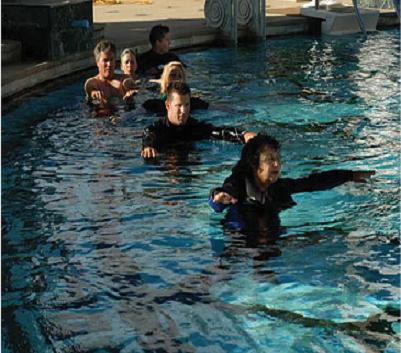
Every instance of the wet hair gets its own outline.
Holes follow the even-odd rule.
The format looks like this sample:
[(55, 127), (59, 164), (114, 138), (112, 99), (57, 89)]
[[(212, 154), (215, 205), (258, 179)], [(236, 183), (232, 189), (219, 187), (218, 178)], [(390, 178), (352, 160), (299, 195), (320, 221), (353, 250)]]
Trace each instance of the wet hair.
[(164, 66), (163, 72), (161, 76), (160, 83), (160, 91), (162, 94), (167, 92), (169, 84), (170, 84), (169, 79), (170, 73), (175, 69), (181, 71), (181, 74), (183, 78), (183, 81), (179, 81), (186, 83), (186, 77), (184, 68), (181, 62), (177, 61), (172, 61), (170, 62)]
[(175, 82), (170, 83), (167, 89), (167, 100), (170, 100), (173, 93), (176, 93), (183, 96), (186, 95), (190, 95), (190, 90), (189, 86), (185, 83), (177, 81), (173, 81)]
[(121, 62), (123, 57), (124, 56), (128, 54), (130, 54), (134, 56), (135, 58), (135, 54), (134, 51), (130, 48), (126, 48), (122, 50), (124, 51), (121, 52), (120, 58)]
[(116, 52), (116, 48), (115, 45), (111, 41), (105, 40), (100, 40), (102, 41), (98, 42), (93, 51), (96, 62), (97, 62), (100, 56), (101, 52), (106, 52), (111, 51), (115, 56)]
[(271, 149), (278, 152), (280, 151), (280, 144), (274, 137), (264, 134), (258, 134), (248, 142), (244, 146), (241, 153), (241, 157), (239, 161), (234, 168), (233, 171), (240, 173), (246, 177), (250, 177), (254, 175), (259, 166), (259, 159), (261, 154), (267, 149)]
[(167, 33), (169, 33), (169, 27), (162, 25), (157, 25), (153, 27), (152, 28), (149, 35), (149, 40), (153, 48), (155, 45), (156, 41), (158, 41), (162, 40)]
[[(123, 57), (126, 55), (131, 55), (133, 56), (136, 68), (137, 70), (137, 62), (136, 57), (134, 51), (130, 48), (126, 48), (121, 52), (120, 59), (120, 65), (122, 72), (123, 70)], [(134, 73), (135, 75), (135, 72)]]

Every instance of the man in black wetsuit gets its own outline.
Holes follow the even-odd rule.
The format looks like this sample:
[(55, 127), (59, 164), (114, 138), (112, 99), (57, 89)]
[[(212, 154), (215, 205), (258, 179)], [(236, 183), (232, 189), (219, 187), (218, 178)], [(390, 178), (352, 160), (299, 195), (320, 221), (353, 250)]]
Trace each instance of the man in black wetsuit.
[(151, 44), (152, 48), (148, 51), (138, 56), (137, 60), (138, 68), (138, 72), (144, 74), (157, 76), (159, 78), (163, 70), (163, 66), (168, 63), (172, 61), (181, 61), (175, 53), (168, 52), (171, 44), (171, 35), (168, 27), (161, 25), (157, 25), (152, 28), (149, 36), (149, 40)]
[(212, 190), (209, 200), (209, 204), (216, 212), (220, 212), (229, 205), (234, 205), (243, 209), (261, 208), (272, 212), (276, 212), (291, 207), (296, 204), (291, 195), (295, 193), (308, 192), (329, 189), (349, 181), (358, 182), (363, 182), (376, 172), (371, 171), (334, 170), (311, 174), (306, 177), (296, 179), (286, 178), (280, 178), (281, 165), (280, 160), (280, 146), (278, 141), (267, 135), (259, 134), (243, 147), (240, 160), (233, 169), (231, 175), (224, 181), (223, 186)]
[(174, 82), (168, 86), (166, 104), (167, 116), (160, 119), (149, 127), (145, 128), (143, 135), (143, 145), (141, 155), (145, 158), (153, 158), (158, 156), (160, 149), (169, 144), (187, 142), (205, 139), (217, 139), (235, 142), (245, 143), (256, 135), (254, 132), (245, 132), (235, 128), (227, 127), (217, 127), (209, 123), (199, 121), (189, 116), (190, 108), (190, 90), (187, 84), (180, 82)]

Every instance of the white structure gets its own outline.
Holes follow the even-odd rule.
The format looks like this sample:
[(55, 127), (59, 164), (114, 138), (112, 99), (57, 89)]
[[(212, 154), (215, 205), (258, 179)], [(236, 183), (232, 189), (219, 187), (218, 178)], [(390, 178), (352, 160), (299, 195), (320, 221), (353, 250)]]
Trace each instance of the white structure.
[[(338, 35), (356, 33), (360, 32), (361, 29), (357, 14), (353, 6), (325, 5), (327, 6), (321, 6), (317, 9), (310, 7), (304, 7), (300, 10), (301, 15), (313, 18), (318, 18), (323, 20), (321, 24), (321, 33), (323, 34)], [(358, 9), (366, 31), (375, 31), (379, 16), (379, 10), (375, 9)]]
[(206, 0), (205, 2), (204, 11), (207, 25), (213, 28), (219, 29), (228, 35), (236, 43), (238, 39), (238, 28), (244, 28), (252, 33), (256, 36), (264, 38), (266, 37), (266, 0)]

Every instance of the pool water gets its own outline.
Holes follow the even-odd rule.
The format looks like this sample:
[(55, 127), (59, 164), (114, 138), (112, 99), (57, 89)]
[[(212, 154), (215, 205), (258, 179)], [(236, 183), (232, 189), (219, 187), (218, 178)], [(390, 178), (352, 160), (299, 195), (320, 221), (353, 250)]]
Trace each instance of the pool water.
[[(231, 106), (238, 114), (214, 109), (193, 114), (199, 119), (268, 133), (277, 137), (282, 144), (283, 176), (298, 177), (317, 171), (344, 168), (376, 171), (374, 178), (366, 184), (348, 183), (330, 190), (295, 195), (297, 206), (280, 213), (280, 235), (269, 239), (263, 231), (250, 240), (247, 235), (228, 231), (222, 226), (224, 214), (214, 214), (207, 204), (209, 190), (221, 184), (239, 158), (241, 145), (218, 141), (198, 141), (185, 153), (166, 152), (157, 162), (145, 162), (140, 157), (142, 129), (157, 118), (147, 114), (123, 113), (119, 123), (91, 117), (83, 102), (83, 80), (42, 96), (29, 99), (16, 109), (4, 114), (2, 120), (2, 352), (202, 352), (206, 353), (283, 352), (398, 352), (400, 327), (399, 187), (400, 177), (400, 47), (398, 30), (371, 33), (365, 42), (358, 36), (330, 37), (299, 37), (268, 40), (266, 45), (253, 44), (237, 48), (215, 48), (182, 54), (182, 58), (188, 64), (190, 84), (194, 93), (215, 104)], [(153, 94), (146, 92), (138, 96), (139, 102)]]

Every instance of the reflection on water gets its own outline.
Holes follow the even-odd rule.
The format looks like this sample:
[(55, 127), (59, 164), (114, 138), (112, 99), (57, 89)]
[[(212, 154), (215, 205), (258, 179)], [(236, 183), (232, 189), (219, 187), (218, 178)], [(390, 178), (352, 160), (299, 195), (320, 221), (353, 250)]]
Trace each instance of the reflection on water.
[(154, 116), (121, 112), (119, 121), (92, 118), (83, 103), (82, 82), (31, 100), (3, 117), (2, 222), (2, 351), (7, 352), (323, 352), (397, 352), (399, 343), (399, 176), (399, 31), (373, 33), (364, 43), (356, 36), (323, 39), (307, 38), (268, 40), (266, 47), (222, 48), (184, 54), (184, 60), (189, 63), (189, 80), (195, 91), (213, 103), (225, 103), (254, 113), (246, 116), (211, 110), (197, 114), (199, 119), (271, 133), (283, 143), (284, 176), (298, 177), (314, 171), (336, 168), (375, 169), (377, 173), (373, 181), (365, 185), (346, 184), (332, 190), (295, 195), (297, 206), (280, 213), (280, 219), (260, 216), (246, 233), (226, 228), (227, 215), (212, 214), (206, 202), (210, 188), (221, 183), (239, 157), (241, 145), (206, 141), (195, 143), (179, 154), (175, 149), (165, 150), (159, 162), (145, 163), (140, 157), (142, 127), (154, 121)]

